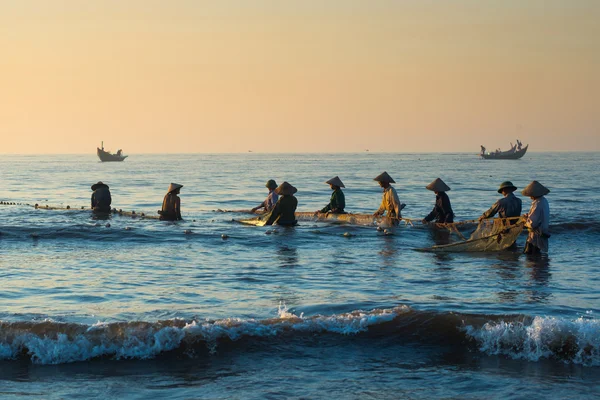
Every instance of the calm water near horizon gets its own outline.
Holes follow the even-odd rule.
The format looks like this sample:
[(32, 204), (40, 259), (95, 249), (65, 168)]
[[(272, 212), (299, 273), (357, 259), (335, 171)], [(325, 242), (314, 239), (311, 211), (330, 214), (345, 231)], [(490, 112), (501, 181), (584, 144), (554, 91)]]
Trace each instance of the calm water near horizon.
[[(0, 205), (0, 398), (62, 398), (326, 398), (334, 395), (341, 398), (588, 398), (600, 396), (600, 218), (596, 212), (600, 199), (599, 153), (527, 153), (522, 160), (480, 160), (475, 153), (384, 154), (367, 152), (356, 154), (226, 154), (132, 155), (123, 163), (102, 163), (93, 155), (0, 155), (0, 200), (24, 205)], [(549, 256), (531, 259), (521, 254), (526, 235), (519, 237), (517, 249), (494, 253), (436, 254), (416, 251), (439, 243), (448, 237), (422, 225), (400, 226), (389, 237), (371, 227), (324, 223), (303, 223), (293, 228), (257, 227), (237, 223), (248, 214), (216, 211), (248, 209), (264, 200), (266, 180), (287, 181), (297, 187), (298, 211), (315, 211), (327, 204), (331, 191), (324, 181), (338, 174), (345, 183), (346, 211), (370, 214), (380, 206), (381, 190), (372, 178), (385, 170), (395, 179), (400, 201), (407, 204), (402, 216), (420, 221), (432, 208), (435, 195), (423, 187), (439, 176), (453, 189), (449, 193), (457, 221), (475, 219), (501, 196), (495, 192), (501, 181), (510, 180), (521, 189), (535, 178), (550, 189), (551, 229)], [(88, 212), (92, 184), (100, 180), (110, 185), (114, 207), (155, 216), (170, 181), (182, 184), (181, 198), (184, 221), (174, 223), (120, 216), (98, 221)], [(73, 208), (59, 211), (33, 209), (29, 203)], [(521, 196), (526, 213), (531, 200)]]

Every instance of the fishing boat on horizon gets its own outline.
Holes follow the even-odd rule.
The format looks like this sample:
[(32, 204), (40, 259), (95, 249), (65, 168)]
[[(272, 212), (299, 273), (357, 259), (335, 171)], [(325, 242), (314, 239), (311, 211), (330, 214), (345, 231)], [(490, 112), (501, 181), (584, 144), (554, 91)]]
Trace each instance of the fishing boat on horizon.
[(101, 142), (101, 148), (97, 148), (97, 154), (99, 158), (102, 162), (111, 162), (122, 161), (129, 156), (121, 154), (123, 150), (119, 149), (116, 154), (104, 150), (103, 142)]
[(486, 149), (482, 144), (481, 149), (479, 156), (484, 159), (501, 160), (514, 160), (522, 158), (526, 153), (528, 148), (528, 144), (522, 148), (522, 143), (517, 139), (517, 144), (513, 145), (511, 144), (511, 149), (506, 151), (502, 151), (498, 149), (492, 152), (486, 152)]

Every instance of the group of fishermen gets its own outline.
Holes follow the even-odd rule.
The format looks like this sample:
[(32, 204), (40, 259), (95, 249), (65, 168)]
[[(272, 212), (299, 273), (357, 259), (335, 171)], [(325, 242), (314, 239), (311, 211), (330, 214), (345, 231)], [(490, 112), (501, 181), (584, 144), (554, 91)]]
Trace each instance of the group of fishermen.
[[(547, 253), (549, 233), (549, 204), (545, 197), (550, 191), (537, 181), (533, 181), (520, 193), (531, 198), (532, 204), (529, 212), (525, 214), (525, 226), (529, 232), (524, 252), (530, 254)], [(263, 209), (265, 225), (276, 224), (286, 226), (292, 226), (297, 224), (295, 213), (298, 203), (295, 194), (298, 190), (286, 181), (279, 185), (272, 179), (265, 184), (269, 192), (264, 202), (251, 209), (253, 213)], [(479, 221), (497, 216), (501, 218), (514, 218), (508, 222), (514, 224), (521, 215), (523, 202), (513, 194), (518, 189), (509, 180), (501, 183), (497, 192), (504, 195), (479, 217)], [(454, 222), (454, 214), (447, 192), (452, 189), (439, 177), (425, 187), (435, 193), (436, 199), (432, 211), (421, 220), (425, 224), (432, 222), (445, 224)], [(397, 183), (386, 171), (374, 178), (383, 190), (382, 201), (374, 216), (388, 216), (396, 225), (402, 218), (401, 211), (406, 205), (400, 202), (396, 189), (390, 184)], [(161, 220), (181, 220), (180, 199), (178, 195), (183, 185), (171, 183), (163, 200), (162, 209), (158, 212)], [(336, 176), (326, 182), (333, 191), (329, 203), (315, 213), (345, 214), (345, 197), (342, 190), (345, 186), (339, 177)], [(104, 213), (110, 212), (111, 198), (109, 188), (106, 184), (99, 182), (92, 186), (92, 210)]]

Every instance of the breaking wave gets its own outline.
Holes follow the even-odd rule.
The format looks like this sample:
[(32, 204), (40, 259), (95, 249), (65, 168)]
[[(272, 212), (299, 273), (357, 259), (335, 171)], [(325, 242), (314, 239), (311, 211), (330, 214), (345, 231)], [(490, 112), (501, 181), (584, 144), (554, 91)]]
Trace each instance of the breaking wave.
[(190, 356), (196, 356), (200, 353), (216, 355), (219, 348), (235, 345), (242, 347), (259, 343), (269, 346), (280, 339), (287, 343), (297, 338), (309, 336), (318, 338), (330, 335), (346, 337), (358, 336), (364, 338), (399, 337), (417, 342), (441, 343), (464, 347), (466, 352), (474, 347), (486, 354), (536, 361), (545, 358), (589, 366), (600, 366), (600, 320), (582, 318), (571, 320), (549, 317), (467, 315), (416, 311), (404, 305), (391, 309), (378, 309), (366, 312), (360, 311), (328, 316), (297, 316), (280, 306), (278, 318), (260, 320), (232, 318), (210, 321), (176, 319), (156, 322), (136, 322), (98, 323), (91, 325), (61, 323), (48, 320), (41, 322), (0, 322), (0, 360), (27, 358), (37, 364), (59, 364), (106, 358), (117, 360), (130, 359), (152, 359), (163, 353), (177, 351)]

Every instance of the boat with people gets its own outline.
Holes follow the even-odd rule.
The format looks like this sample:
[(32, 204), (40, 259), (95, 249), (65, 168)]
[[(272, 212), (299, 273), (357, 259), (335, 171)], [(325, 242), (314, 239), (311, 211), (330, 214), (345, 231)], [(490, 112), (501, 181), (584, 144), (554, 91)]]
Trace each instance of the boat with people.
[(491, 152), (487, 152), (485, 147), (481, 144), (481, 150), (479, 156), (484, 159), (501, 160), (512, 160), (519, 159), (523, 157), (527, 151), (528, 145), (523, 147), (521, 142), (517, 138), (517, 144), (513, 145), (511, 144), (511, 148), (506, 151), (501, 151), (499, 148)]
[(114, 154), (110, 152), (105, 150), (102, 141), (101, 148), (97, 148), (97, 154), (101, 162), (111, 162), (122, 161), (129, 156), (121, 154), (123, 150), (119, 149), (116, 154)]

